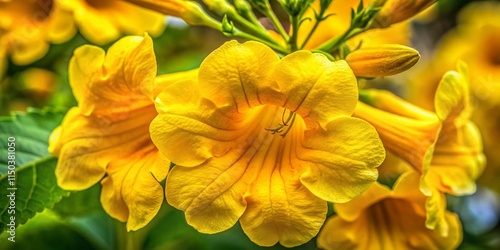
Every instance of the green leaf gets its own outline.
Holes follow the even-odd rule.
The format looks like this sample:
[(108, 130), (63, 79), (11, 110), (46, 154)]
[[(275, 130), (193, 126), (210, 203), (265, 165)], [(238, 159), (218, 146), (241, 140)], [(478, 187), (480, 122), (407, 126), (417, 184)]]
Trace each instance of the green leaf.
[(17, 113), (9, 117), (0, 117), (0, 151), (4, 155), (0, 156), (0, 206), (0, 232), (25, 223), (37, 213), (52, 206), (68, 193), (57, 186), (55, 175), (55, 170), (57, 159), (50, 155), (47, 149), (49, 136), (52, 131), (61, 121), (64, 115), (63, 110), (39, 110), (31, 109), (26, 113)]
[(53, 209), (51, 210), (58, 214), (62, 218), (70, 218), (86, 216), (95, 213), (105, 213), (100, 202), (101, 184), (97, 183), (89, 189), (73, 192), (67, 197), (63, 197), (61, 201), (54, 205)]
[(80, 249), (113, 249), (109, 247), (106, 248), (99, 244), (93, 236), (88, 234), (74, 223), (62, 220), (55, 214), (49, 210), (46, 210), (39, 214), (24, 225), (20, 226), (16, 231), (15, 242), (12, 242), (7, 238), (12, 237), (8, 234), (4, 234), (0, 236), (0, 245), (2, 250), (23, 250), (28, 249), (47, 250)]

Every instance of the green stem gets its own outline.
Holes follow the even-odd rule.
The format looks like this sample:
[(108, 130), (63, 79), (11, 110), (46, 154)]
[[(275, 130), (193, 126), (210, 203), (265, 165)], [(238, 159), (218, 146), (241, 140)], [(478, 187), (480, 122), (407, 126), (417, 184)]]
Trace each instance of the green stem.
[(263, 43), (277, 52), (282, 54), (285, 55), (287, 54), (287, 50), (280, 45), (263, 40), (260, 38), (241, 31), (236, 29), (235, 29), (232, 35), (236, 37), (244, 38), (244, 39), (256, 41)]
[(231, 11), (227, 13), (228, 17), (229, 17), (234, 21), (238, 23), (248, 30), (259, 36), (261, 39), (258, 40), (264, 40), (272, 44), (279, 45), (267, 32), (268, 31), (260, 27), (263, 27), (261, 26), (257, 26), (245, 19), (237, 13), (235, 13)]
[(338, 49), (339, 46), (344, 42), (355, 36), (364, 32), (366, 30), (354, 27), (350, 27), (347, 31), (340, 36), (334, 38), (324, 43), (315, 49), (316, 50), (320, 50), (328, 52), (332, 52)]
[(315, 53), (319, 53), (324, 55), (331, 61), (336, 61), (334, 57), (330, 54), (327, 52), (320, 50), (312, 50), (311, 52)]
[(256, 26), (261, 30), (267, 31), (265, 27), (260, 23), (258, 19), (253, 12), (247, 17), (248, 19), (248, 20)]
[(297, 40), (298, 38), (299, 20), (298, 16), (291, 16), (291, 22), (292, 34), (288, 42), (290, 52), (293, 52), (298, 50)]
[(122, 250), (130, 250), (141, 249), (142, 247), (142, 242), (144, 234), (141, 230), (134, 232), (127, 232), (127, 231), (124, 224), (122, 223), (117, 223), (117, 227), (116, 231), (117, 235), (117, 249)]
[(285, 30), (283, 26), (275, 14), (272, 10), (270, 6), (269, 7), (264, 14), (268, 17), (269, 17), (277, 31), (282, 36), (285, 41), (287, 41), (289, 40), (289, 36)]
[(312, 36), (312, 35), (315, 31), (319, 25), (319, 23), (323, 20), (317, 19), (316, 20), (316, 21), (313, 27), (304, 41), (300, 47), (301, 49), (305, 47)]
[(308, 35), (300, 47), (301, 49), (305, 47), (310, 39), (321, 22), (327, 19), (332, 14), (325, 16), (324, 16), (326, 9), (327, 8), (322, 8), (319, 14), (319, 15), (315, 13), (315, 17), (316, 21), (313, 27), (310, 31)]

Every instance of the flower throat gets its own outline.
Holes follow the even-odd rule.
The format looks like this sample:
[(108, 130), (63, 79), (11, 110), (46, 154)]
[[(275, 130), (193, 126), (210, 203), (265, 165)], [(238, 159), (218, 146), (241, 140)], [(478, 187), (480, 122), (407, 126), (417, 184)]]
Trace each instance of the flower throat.
[[(278, 134), (282, 137), (284, 138), (291, 129), (295, 120), (296, 115), (297, 114), (283, 107), (283, 111), (281, 119), (282, 122), (276, 127), (274, 128), (266, 128), (264, 129), (274, 134)], [(288, 110), (288, 117), (286, 114)]]

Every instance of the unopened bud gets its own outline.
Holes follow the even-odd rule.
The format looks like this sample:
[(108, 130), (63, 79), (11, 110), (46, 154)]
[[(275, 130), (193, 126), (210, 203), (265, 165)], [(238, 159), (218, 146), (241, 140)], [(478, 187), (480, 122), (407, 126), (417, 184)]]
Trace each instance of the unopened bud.
[(225, 14), (231, 13), (235, 13), (236, 11), (234, 7), (230, 3), (225, 0), (203, 0), (203, 4), (204, 2), (208, 7), (210, 10), (214, 12), (220, 16), (222, 16)]
[(386, 45), (372, 46), (359, 49), (349, 54), (346, 58), (346, 60), (356, 76), (361, 77), (380, 77), (394, 75), (407, 70), (416, 64), (420, 57), (419, 53), (416, 50), (406, 46), (393, 44), (384, 44)]
[(234, 24), (230, 21), (228, 20), (227, 15), (224, 15), (222, 22), (222, 32), (227, 35), (233, 35), (234, 33)]
[(165, 0), (161, 1), (155, 0), (125, 0), (142, 7), (148, 9), (167, 15), (178, 17), (182, 19), (191, 25), (202, 25), (210, 27), (216, 29), (220, 29), (220, 24), (209, 16), (198, 3), (194, 1), (176, 0)]
[(250, 12), (252, 11), (252, 7), (250, 3), (245, 0), (234, 0), (234, 4), (239, 14), (240, 13), (245, 13)]
[(412, 17), (422, 11), (436, 2), (437, 0), (378, 0), (373, 3), (369, 6), (379, 7), (383, 5), (382, 9), (378, 13), (373, 20), (371, 24), (371, 28), (384, 28), (396, 23), (406, 20)]

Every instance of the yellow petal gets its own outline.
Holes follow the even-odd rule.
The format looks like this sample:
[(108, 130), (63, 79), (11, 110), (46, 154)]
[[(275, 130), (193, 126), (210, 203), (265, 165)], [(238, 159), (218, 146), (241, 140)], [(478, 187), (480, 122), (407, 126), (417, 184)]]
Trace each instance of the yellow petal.
[[(450, 130), (446, 130), (444, 136), (440, 137), (436, 145), (433, 158), (427, 175), (439, 181), (434, 183), (435, 187), (440, 191), (455, 195), (466, 195), (474, 193), (476, 189), (475, 180), (480, 176), (484, 169), (486, 162), (485, 156), (482, 152), (482, 144), (481, 137), (477, 128), (471, 121), (461, 128)], [(425, 183), (426, 177), (423, 180)]]
[[(82, 190), (87, 188), (98, 182), (104, 176), (106, 164), (101, 163), (98, 158), (94, 158), (95, 155), (87, 154), (94, 150), (91, 144), (85, 144), (91, 142), (83, 136), (75, 135), (76, 138), (81, 137), (81, 145), (67, 146), (68, 141), (67, 133), (71, 135), (75, 132), (82, 132), (81, 127), (85, 126), (89, 123), (85, 118), (81, 117), (78, 108), (72, 108), (66, 115), (60, 127), (54, 130), (50, 138), (49, 152), (59, 157), (58, 165), (56, 169), (56, 174), (58, 185), (65, 189)], [(99, 130), (89, 131), (86, 133), (100, 135)], [(102, 152), (96, 151), (97, 156), (104, 156)], [(80, 159), (75, 165), (73, 159), (77, 157)], [(81, 164), (86, 167), (75, 166)], [(84, 153), (83, 157), (79, 156)]]
[(59, 44), (65, 42), (74, 36), (76, 32), (76, 28), (71, 13), (68, 12), (62, 9), (58, 1), (53, 1), (52, 13), (48, 22), (48, 36), (51, 42)]
[(441, 120), (445, 120), (445, 126), (449, 126), (448, 124), (458, 127), (465, 125), (468, 121), (472, 113), (473, 107), (470, 98), (468, 83), (464, 75), (454, 71), (448, 71), (443, 77), (437, 88), (434, 102), (436, 114), (440, 117)]
[(56, 171), (56, 175), (58, 179), (58, 183), (62, 188), (72, 190), (80, 190), (88, 188), (100, 180), (104, 175), (107, 164), (114, 159), (118, 159), (123, 158), (151, 143), (148, 131), (150, 122), (156, 114), (153, 104), (147, 107), (128, 111), (128, 116), (124, 118), (118, 113), (114, 113), (110, 110), (109, 116), (105, 117), (89, 116), (91, 117), (81, 115), (77, 107), (70, 110), (63, 121), (60, 130), (55, 132), (59, 135), (57, 140), (52, 139), (51, 143), (55, 142), (56, 144), (50, 146), (54, 155), (59, 157), (58, 165)]
[(359, 119), (351, 118), (340, 118), (330, 122), (327, 126), (326, 130), (311, 130), (305, 132), (304, 139), (302, 146), (297, 152), (298, 158), (303, 161), (303, 166), (307, 168), (306, 172), (301, 176), (301, 181), (309, 190), (322, 199), (332, 202), (339, 203), (346, 202), (359, 195), (363, 192), (377, 179), (378, 175), (376, 168), (382, 163), (385, 157), (385, 151), (376, 132), (373, 127), (366, 122)]
[(29, 64), (43, 57), (47, 52), (49, 48), (49, 43), (45, 39), (43, 32), (39, 29), (35, 27), (22, 27), (29, 31), (21, 30), (23, 29), (16, 30), (9, 34), (10, 38), (10, 54), (13, 62), (18, 65), (24, 65)]
[[(113, 217), (121, 221), (127, 221), (127, 230), (136, 230), (145, 226), (156, 215), (159, 210), (164, 198), (163, 189), (159, 182), (166, 177), (166, 175), (157, 180), (151, 173), (151, 167), (158, 165), (158, 156), (156, 148), (152, 144), (140, 150), (123, 159), (117, 159), (110, 162), (106, 171), (108, 175), (101, 183), (103, 185), (101, 197), (101, 202), (105, 211)], [(168, 165), (163, 167), (168, 169)]]
[(184, 71), (167, 74), (157, 76), (155, 79), (155, 83), (147, 86), (146, 91), (151, 100), (155, 100), (159, 93), (163, 91), (167, 87), (172, 84), (179, 81), (192, 79), (193, 80), (197, 80), (199, 69), (194, 69), (192, 70)]
[[(457, 216), (448, 212), (444, 216), (450, 230), (448, 236), (441, 236), (438, 231), (434, 231), (427, 228), (423, 202), (425, 198), (418, 190), (418, 174), (414, 173), (403, 174), (395, 185), (394, 192), (377, 184), (372, 185), (367, 192), (348, 203), (335, 205), (338, 215), (333, 217), (328, 220), (319, 235), (318, 240), (318, 246), (324, 249), (411, 249), (454, 249), (461, 243), (461, 227)], [(371, 235), (360, 239), (359, 235)]]
[(279, 56), (268, 47), (258, 42), (248, 42), (241, 44), (236, 41), (229, 41), (211, 53), (203, 62), (200, 67), (199, 80), (200, 92), (215, 103), (219, 107), (231, 105), (236, 105), (240, 113), (247, 108), (258, 106), (267, 101), (274, 101), (277, 105), (282, 100), (276, 100), (278, 94), (273, 94), (278, 87), (276, 83), (272, 82), (272, 75), (275, 67), (279, 60)]
[(120, 32), (115, 26), (112, 20), (106, 16), (92, 10), (86, 10), (85, 7), (76, 7), (81, 10), (75, 12), (73, 9), (75, 22), (78, 27), (79, 32), (89, 41), (94, 44), (100, 45), (104, 45), (113, 41), (120, 36)]
[[(426, 118), (415, 119), (415, 117), (427, 117), (423, 111), (423, 114), (410, 112), (405, 116), (401, 116), (372, 107), (361, 102), (358, 102), (354, 116), (358, 117), (367, 121), (376, 128), (385, 147), (394, 154), (409, 163), (415, 169), (421, 172), (426, 170), (431, 161), (434, 148), (439, 132), (441, 128), (441, 124), (436, 116), (434, 119)], [(398, 112), (405, 113), (409, 111), (418, 110), (414, 108), (407, 108), (407, 105), (396, 105), (395, 107), (402, 107)], [(393, 99), (397, 102), (401, 102), (402, 100)]]
[(368, 208), (373, 204), (385, 199), (391, 195), (391, 190), (385, 186), (375, 181), (366, 191), (356, 198), (352, 200), (347, 203), (341, 204), (335, 204), (335, 210), (340, 217), (344, 220), (349, 221), (353, 221), (357, 220), (361, 216), (363, 211)]
[[(276, 67), (274, 76), (280, 88), (287, 98), (285, 99), (284, 106), (288, 109), (299, 114), (307, 121), (312, 121), (319, 124), (324, 127), (329, 121), (342, 116), (351, 116), (355, 108), (358, 94), (357, 89), (356, 79), (346, 62), (342, 60), (333, 62), (329, 61), (323, 54), (314, 54), (308, 51), (299, 51), (284, 57)], [(270, 102), (263, 102), (276, 105), (276, 101)]]
[[(165, 27), (165, 15), (157, 12), (139, 7), (133, 5), (128, 3), (123, 3), (118, 0), (113, 8), (112, 17), (113, 15), (115, 23), (123, 34), (132, 35), (142, 35), (146, 32), (153, 37), (157, 37), (164, 31)], [(135, 20), (132, 22), (129, 20)]]
[[(213, 157), (200, 165), (195, 167), (183, 167), (178, 165), (173, 168), (167, 178), (166, 193), (168, 203), (177, 208), (185, 211), (187, 222), (200, 232), (207, 233), (216, 233), (227, 229), (233, 226), (238, 220), (245, 210), (247, 203), (244, 196), (255, 173), (260, 166), (258, 160), (252, 160), (265, 157), (266, 150), (253, 150), (242, 145), (240, 148), (236, 148), (218, 157)], [(189, 154), (189, 152), (177, 151), (178, 154)], [(218, 130), (216, 133), (221, 134)]]
[(433, 230), (436, 230), (441, 236), (446, 237), (449, 235), (450, 227), (446, 219), (446, 199), (445, 194), (433, 187), (429, 189), (430, 194), (427, 198), (425, 205), (426, 211), (426, 227)]
[(117, 113), (119, 109), (122, 116), (126, 116), (130, 109), (135, 109), (150, 105), (152, 102), (144, 96), (154, 83), (154, 78), (156, 74), (156, 62), (151, 38), (145, 34), (145, 38), (132, 36), (123, 38), (110, 47), (106, 56), (102, 49), (94, 46), (85, 45), (75, 50), (74, 55), (70, 62), (70, 82), (75, 96), (79, 103), (79, 107), (84, 115), (88, 115), (93, 112), (97, 114), (105, 114), (111, 106)]
[[(257, 177), (253, 180), (249, 190), (245, 197), (247, 208), (240, 221), (242, 228), (252, 241), (261, 246), (272, 246), (278, 242), (285, 247), (293, 247), (307, 242), (317, 234), (324, 222), (327, 210), (327, 204), (302, 185), (300, 177), (301, 162), (293, 152), (296, 141), (290, 141), (280, 145), (282, 139), (275, 135), (268, 150), (263, 150), (264, 144), (251, 162), (264, 161)], [(296, 127), (288, 136), (293, 136), (298, 128), (298, 123)], [(295, 138), (283, 138), (289, 140)]]
[(81, 33), (90, 41), (95, 44), (104, 45), (117, 39), (123, 34), (130, 35), (141, 35), (146, 32), (154, 36), (160, 35), (164, 27), (164, 15), (148, 10), (142, 8), (123, 1), (107, 1), (102, 3), (86, 0), (59, 1), (63, 9), (72, 13), (75, 21)]
[(222, 108), (217, 108), (213, 102), (202, 97), (199, 91), (197, 82), (189, 79), (173, 83), (165, 88), (158, 96), (156, 100), (156, 105), (159, 115), (151, 124), (151, 136), (155, 144), (171, 161), (179, 165), (186, 166), (195, 166), (201, 164), (211, 157), (224, 154), (232, 147), (238, 147), (238, 142), (231, 142), (240, 136), (238, 129), (243, 129), (249, 121), (245, 121), (237, 112)]

